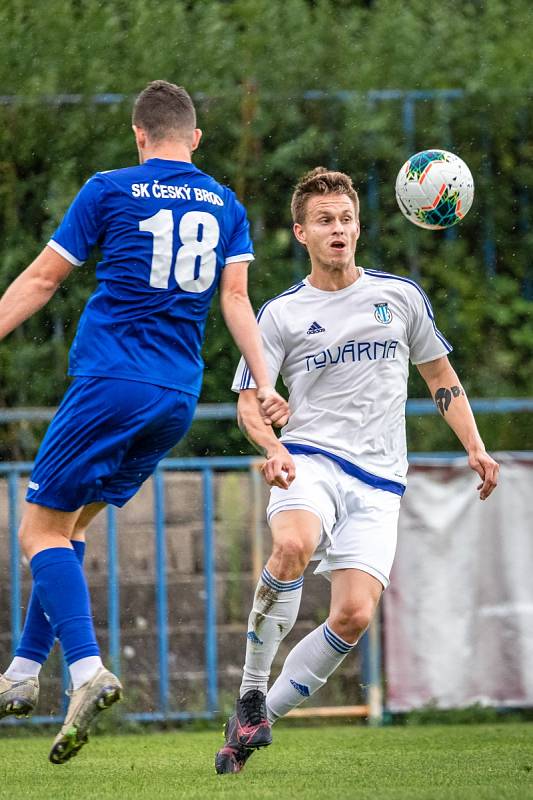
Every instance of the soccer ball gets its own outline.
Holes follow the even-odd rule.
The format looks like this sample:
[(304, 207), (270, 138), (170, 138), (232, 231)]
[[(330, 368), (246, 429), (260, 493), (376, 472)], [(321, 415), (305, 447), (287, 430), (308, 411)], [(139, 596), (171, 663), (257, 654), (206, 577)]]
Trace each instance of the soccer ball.
[(407, 219), (419, 227), (435, 230), (451, 227), (464, 218), (472, 205), (474, 194), (474, 183), (470, 170), (463, 160), (452, 153), (438, 149), (420, 151), (409, 158), (399, 171), (396, 181), (396, 198), (401, 211)]

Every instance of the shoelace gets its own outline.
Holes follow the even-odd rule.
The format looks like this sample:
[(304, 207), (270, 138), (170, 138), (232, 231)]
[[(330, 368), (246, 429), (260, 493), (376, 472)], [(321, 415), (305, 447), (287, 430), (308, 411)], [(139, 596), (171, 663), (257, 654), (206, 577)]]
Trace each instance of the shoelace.
[(261, 723), (264, 719), (266, 715), (265, 700), (264, 695), (259, 691), (251, 691), (240, 700), (240, 704), (249, 725), (256, 725)]

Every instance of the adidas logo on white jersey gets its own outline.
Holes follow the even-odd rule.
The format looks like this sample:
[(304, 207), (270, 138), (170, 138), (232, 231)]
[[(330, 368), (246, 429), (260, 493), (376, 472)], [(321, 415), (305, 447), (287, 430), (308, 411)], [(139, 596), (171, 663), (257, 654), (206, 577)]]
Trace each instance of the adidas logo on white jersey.
[(310, 326), (307, 331), (307, 334), (314, 334), (318, 333), (325, 332), (325, 330), (318, 322), (314, 321)]

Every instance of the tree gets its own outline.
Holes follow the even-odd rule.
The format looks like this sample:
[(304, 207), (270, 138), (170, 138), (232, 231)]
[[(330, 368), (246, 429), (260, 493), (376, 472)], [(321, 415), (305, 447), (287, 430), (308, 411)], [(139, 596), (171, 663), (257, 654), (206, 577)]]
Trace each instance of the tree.
[[(350, 172), (361, 192), (363, 229), (359, 254), (361, 263), (417, 277), (433, 300), (440, 328), (458, 346), (454, 361), (470, 395), (532, 395), (533, 379), (529, 365), (533, 345), (531, 249), (531, 149), (529, 100), (533, 81), (528, 27), (529, 3), (523, 0), (477, 2), (428, 4), (415, 0), (400, 7), (393, 0), (353, 3), (325, 0), (161, 2), (48, 0), (46, 11), (18, 0), (7, 0), (0, 9), (3, 38), (0, 72), (4, 95), (0, 100), (0, 289), (4, 288), (46, 242), (79, 187), (93, 171), (131, 164), (136, 156), (129, 130), (132, 97), (150, 80), (161, 76), (185, 85), (195, 94), (205, 138), (196, 163), (237, 189), (248, 207), (258, 251), (250, 288), (256, 306), (305, 274), (305, 259), (290, 234), (289, 198), (293, 184), (303, 171), (320, 163)], [(0, 346), (0, 406), (56, 404), (65, 387), (66, 355), (83, 303), (94, 286), (94, 261), (75, 273), (48, 306)], [(413, 150), (436, 145), (457, 151), (470, 165), (476, 180), (476, 204), (459, 229), (448, 234), (426, 233), (408, 225), (394, 206), (393, 185), (398, 168)], [(204, 401), (232, 400), (227, 383), (237, 356), (218, 314), (214, 313), (207, 333)], [(233, 452), (248, 447), (234, 427), (206, 424), (195, 427), (180, 452)], [(509, 425), (505, 419), (482, 422), (489, 447), (522, 447), (529, 420), (521, 418)], [(417, 449), (454, 447), (443, 427), (421, 419), (410, 424), (410, 446)], [(33, 437), (24, 448), (3, 436), (0, 451), (32, 456)], [(414, 394), (426, 391), (415, 377)]]

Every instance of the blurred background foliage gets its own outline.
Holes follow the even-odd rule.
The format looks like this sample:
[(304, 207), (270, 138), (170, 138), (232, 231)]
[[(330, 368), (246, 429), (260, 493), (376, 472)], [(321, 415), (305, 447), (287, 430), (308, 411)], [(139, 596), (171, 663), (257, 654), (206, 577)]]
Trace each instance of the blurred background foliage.
[[(258, 257), (251, 270), (250, 293), (255, 307), (307, 274), (306, 258), (292, 240), (289, 206), (291, 189), (301, 173), (319, 164), (350, 172), (361, 196), (362, 231), (357, 263), (416, 278), (431, 297), (439, 327), (456, 347), (452, 359), (470, 397), (533, 396), (533, 296), (531, 195), (532, 163), (531, 115), (533, 11), (529, 0), (484, 0), (398, 3), (394, 0), (202, 0), (198, 2), (127, 0), (49, 0), (44, 4), (5, 0), (0, 7), (0, 292), (32, 260), (49, 238), (78, 189), (94, 171), (125, 166), (137, 160), (129, 123), (133, 97), (152, 79), (163, 78), (185, 85), (195, 98), (204, 139), (195, 163), (236, 190), (248, 208)], [(0, 344), (0, 407), (56, 405), (69, 381), (65, 376), (67, 353), (81, 309), (94, 286), (94, 261), (75, 271), (46, 308)], [(401, 164), (413, 151), (438, 146), (455, 151), (469, 163), (477, 186), (473, 209), (458, 228), (446, 233), (418, 230), (403, 219), (394, 202), (394, 179)], [(206, 336), (203, 402), (233, 402), (229, 386), (238, 356), (215, 305)], [(175, 453), (192, 455), (251, 452), (233, 423), (198, 422)], [(531, 415), (479, 416), (480, 428), (490, 449), (532, 448)], [(411, 450), (458, 449), (455, 439), (438, 418), (409, 418), (408, 443)], [(0, 428), (0, 455), (7, 458), (33, 458), (43, 427), (27, 424)], [(411, 396), (426, 396), (427, 390), (413, 369)]]

